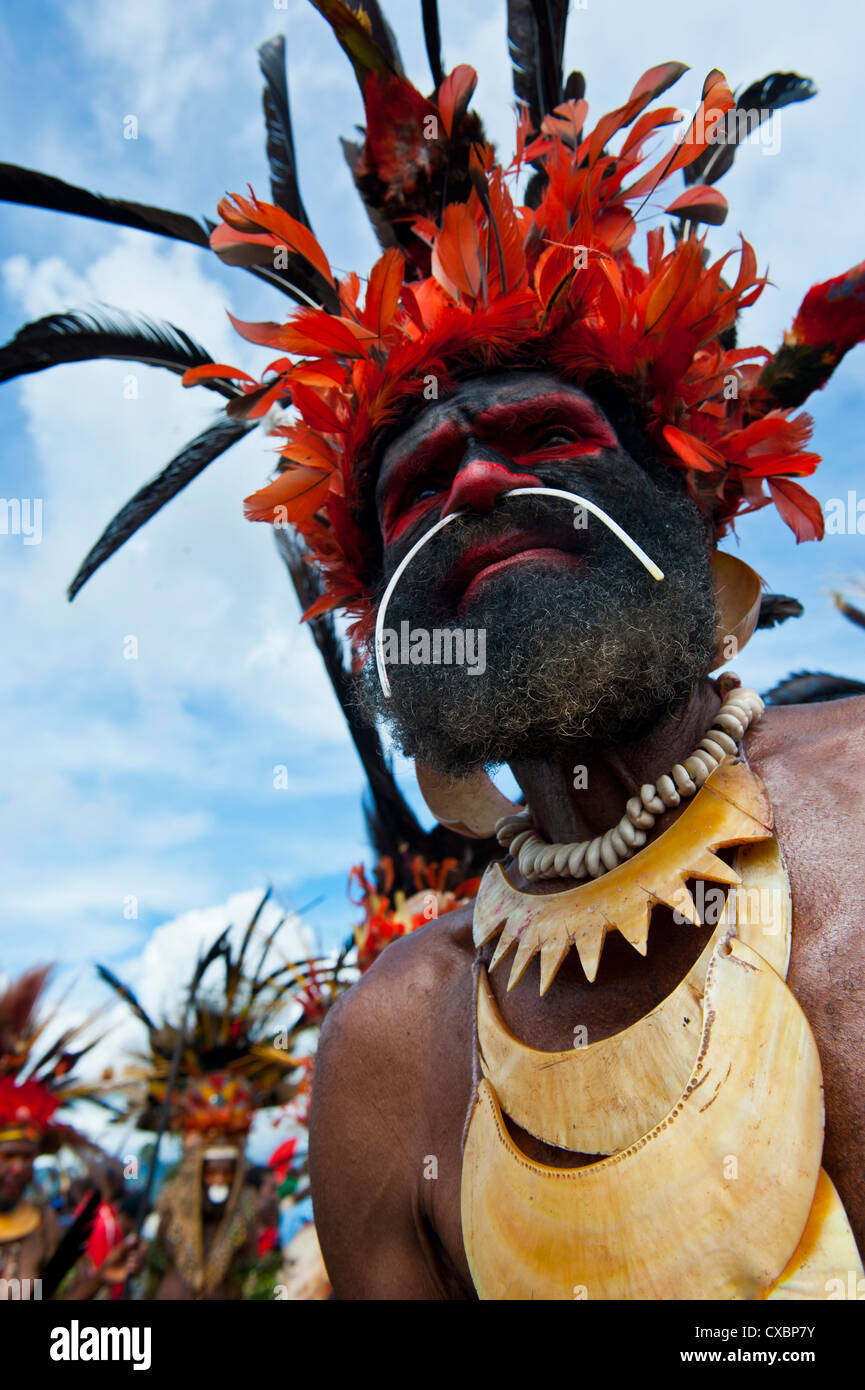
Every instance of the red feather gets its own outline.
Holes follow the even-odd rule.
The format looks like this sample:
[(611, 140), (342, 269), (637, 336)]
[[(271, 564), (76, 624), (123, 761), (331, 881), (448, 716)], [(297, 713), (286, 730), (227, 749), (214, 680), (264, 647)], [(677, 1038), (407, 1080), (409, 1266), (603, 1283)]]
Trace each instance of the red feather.
[(782, 518), (794, 532), (798, 543), (809, 540), (822, 539), (824, 535), (824, 519), (820, 503), (799, 485), (788, 478), (769, 478), (769, 488), (776, 506)]
[(437, 99), (440, 115), (448, 138), (452, 137), (454, 129), (458, 127), (466, 111), (477, 84), (477, 74), (474, 68), (464, 63), (456, 67), (443, 81), (438, 91)]

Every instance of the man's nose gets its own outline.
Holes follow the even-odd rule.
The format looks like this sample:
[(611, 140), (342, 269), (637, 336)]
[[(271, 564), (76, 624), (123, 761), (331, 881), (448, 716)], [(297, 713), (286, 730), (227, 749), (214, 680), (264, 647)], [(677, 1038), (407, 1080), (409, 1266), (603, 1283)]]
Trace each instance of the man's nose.
[(450, 491), (440, 514), (441, 519), (456, 511), (469, 509), (479, 512), (489, 512), (499, 497), (518, 487), (543, 487), (541, 480), (534, 475), (514, 472), (490, 447), (475, 443), (467, 451), (454, 478)]

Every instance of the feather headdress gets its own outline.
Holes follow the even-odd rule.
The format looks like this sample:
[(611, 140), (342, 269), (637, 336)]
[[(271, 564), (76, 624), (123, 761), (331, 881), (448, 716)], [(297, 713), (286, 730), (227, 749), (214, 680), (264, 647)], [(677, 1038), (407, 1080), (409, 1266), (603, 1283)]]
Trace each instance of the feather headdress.
[[(659, 132), (682, 119), (675, 106), (651, 106), (687, 69), (679, 62), (664, 63), (643, 74), (624, 103), (589, 130), (581, 75), (560, 83), (564, 13), (548, 33), (534, 5), (538, 100), (520, 107), (514, 160), (499, 165), (469, 104), (477, 80), (473, 68), (458, 66), (428, 99), (415, 89), (354, 8), (338, 0), (314, 0), (350, 57), (362, 88), (366, 115), (365, 144), (350, 149), (351, 170), (385, 248), (362, 292), (357, 274), (338, 279), (308, 225), (282, 207), (238, 195), (222, 200), (210, 246), (230, 264), (301, 267), (314, 301), (281, 323), (232, 322), (244, 337), (279, 353), (260, 381), (223, 366), (206, 364), (188, 369), (183, 384), (234, 382), (242, 395), (227, 408), (233, 417), (255, 419), (290, 401), (295, 416), (270, 430), (281, 439), (281, 472), (245, 503), (248, 517), (294, 528), (323, 576), (323, 592), (306, 616), (342, 606), (357, 618), (356, 635), (368, 635), (371, 589), (380, 547), (370, 511), (377, 438), (427, 398), (431, 381), (440, 397), (460, 374), (532, 358), (583, 386), (607, 378), (624, 391), (657, 453), (680, 471), (720, 537), (737, 515), (774, 503), (799, 541), (823, 536), (822, 510), (796, 479), (813, 473), (820, 457), (808, 449), (811, 417), (793, 412), (813, 389), (823, 385), (845, 351), (865, 335), (865, 265), (810, 291), (780, 352), (735, 346), (735, 322), (766, 285), (749, 243), (711, 263), (699, 225), (722, 223), (728, 205), (713, 183), (730, 163), (744, 114), (719, 70), (709, 72), (695, 117), (663, 155), (649, 149)], [(776, 74), (745, 95), (761, 102), (758, 117), (813, 93), (812, 84), (791, 74)], [(648, 231), (644, 266), (634, 254), (637, 214), (657, 197), (676, 223), (671, 247), (661, 227)], [(527, 164), (535, 166), (529, 206), (516, 206), (507, 183)], [(689, 184), (680, 196), (664, 195), (662, 185), (680, 170)]]
[(90, 1147), (90, 1141), (55, 1117), (58, 1110), (76, 1100), (95, 1097), (99, 1084), (81, 1081), (74, 1073), (79, 1060), (96, 1044), (97, 1037), (80, 1046), (80, 1040), (95, 1019), (89, 1018), (64, 1030), (52, 1043), (40, 1047), (40, 1041), (56, 1016), (56, 1009), (46, 1011), (39, 1009), (51, 972), (50, 966), (27, 971), (0, 993), (0, 1143), (26, 1141), (46, 1152), (53, 1152), (62, 1144)]
[[(168, 1102), (170, 1128), (182, 1134), (241, 1143), (249, 1131), (256, 1109), (289, 1101), (294, 1089), (286, 1078), (299, 1065), (286, 1044), (295, 1026), (281, 1030), (276, 1046), (277, 1023), (291, 1004), (299, 970), (290, 963), (269, 969), (271, 946), (284, 918), (254, 947), (257, 923), (270, 894), (265, 894), (243, 935), (239, 948), (232, 948), (227, 930), (200, 956), (188, 993), (183, 1019), (155, 1023), (130, 988), (105, 967), (97, 966), (100, 976), (147, 1029), (148, 1053), (137, 1057), (137, 1065), (116, 1079), (116, 1088), (131, 1095), (130, 1110), (140, 1109), (139, 1129), (158, 1129), (160, 1109)], [(201, 983), (210, 967), (221, 967), (218, 987)], [(247, 958), (258, 949), (258, 962), (252, 970), (246, 969)], [(136, 1107), (143, 1088), (146, 1097)]]
[[(694, 119), (661, 158), (650, 145), (682, 116), (674, 106), (651, 107), (687, 69), (674, 61), (645, 72), (622, 105), (588, 129), (584, 76), (562, 71), (568, 6), (560, 0), (507, 0), (508, 42), (519, 106), (514, 159), (499, 165), (470, 104), (476, 78), (465, 64), (445, 76), (436, 0), (423, 0), (422, 19), (434, 90), (427, 98), (406, 78), (393, 34), (375, 0), (313, 0), (349, 58), (363, 95), (366, 119), (363, 144), (344, 142), (346, 158), (383, 250), (362, 291), (357, 274), (337, 279), (309, 224), (299, 187), (281, 36), (260, 48), (272, 202), (236, 196), (220, 203), (221, 225), (134, 202), (101, 196), (32, 170), (0, 164), (0, 199), (96, 218), (196, 244), (276, 287), (302, 307), (287, 323), (236, 324), (242, 334), (279, 352), (260, 380), (215, 362), (180, 329), (110, 312), (58, 314), (26, 326), (0, 353), (0, 381), (59, 363), (109, 356), (161, 365), (230, 398), (224, 418), (197, 437), (123, 507), (85, 558), (69, 596), (148, 519), (259, 420), (280, 416), (281, 473), (246, 503), (250, 517), (280, 524), (314, 582), (307, 618), (344, 606), (367, 628), (378, 541), (364, 505), (373, 476), (375, 436), (414, 406), (431, 377), (441, 394), (460, 375), (531, 355), (580, 384), (608, 376), (625, 391), (658, 453), (684, 475), (721, 536), (735, 516), (773, 503), (801, 541), (822, 536), (821, 508), (796, 479), (812, 474), (819, 457), (807, 448), (812, 421), (795, 411), (865, 334), (865, 264), (810, 290), (778, 352), (734, 346), (734, 323), (765, 285), (750, 245), (711, 264), (698, 227), (723, 223), (727, 202), (714, 186), (731, 165), (738, 145), (778, 109), (814, 96), (814, 84), (794, 73), (771, 73), (734, 97), (718, 69), (708, 74)], [(681, 171), (686, 189), (659, 204), (674, 220), (672, 246), (658, 227), (649, 232), (644, 256), (635, 250), (636, 220), (642, 209), (656, 210), (663, 184)], [(508, 184), (525, 166), (533, 170), (520, 207)]]

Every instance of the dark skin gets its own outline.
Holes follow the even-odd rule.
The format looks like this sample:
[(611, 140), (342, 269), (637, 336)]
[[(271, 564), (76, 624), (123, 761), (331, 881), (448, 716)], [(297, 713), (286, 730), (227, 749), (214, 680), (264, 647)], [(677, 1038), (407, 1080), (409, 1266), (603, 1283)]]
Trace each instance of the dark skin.
[[(317, 1057), (310, 1144), (312, 1189), (321, 1248), (338, 1299), (472, 1299), (475, 1295), (464, 1252), (460, 1221), (461, 1139), (472, 1101), (472, 909), (469, 905), (392, 944), (327, 1017)], [(794, 910), (792, 952), (788, 981), (814, 1031), (824, 1072), (826, 1131), (823, 1164), (837, 1187), (860, 1247), (865, 1249), (865, 1180), (860, 1162), (865, 1138), (859, 1071), (865, 1021), (864, 900), (858, 851), (865, 808), (864, 696), (823, 705), (770, 708), (743, 741), (747, 759), (766, 785), (791, 882)], [(645, 959), (613, 931), (606, 940), (597, 979), (588, 984), (574, 951), (567, 957), (547, 995), (540, 999), (537, 958), (511, 993), (506, 993), (509, 959), (490, 977), (506, 1025), (529, 1045), (550, 1051), (571, 1048), (577, 1023), (587, 1027), (589, 1042), (614, 1034), (649, 1012), (682, 980), (712, 931), (676, 924), (668, 909), (654, 910)], [(546, 839), (564, 842), (601, 833), (618, 820), (628, 797), (690, 754), (721, 705), (715, 685), (706, 678), (696, 684), (683, 708), (639, 738), (610, 749), (581, 744), (544, 759), (512, 758), (511, 765)], [(384, 452), (377, 496), (383, 526), (386, 573), (441, 512), (455, 478), (480, 457), (502, 459), (515, 471), (527, 471), (514, 457), (513, 420), (501, 439), (481, 438), (472, 421), (491, 402), (525, 399), (551, 386), (548, 379), (513, 373), (509, 384), (470, 382), (450, 401), (435, 407)], [(433, 452), (407, 496), (403, 490), (412, 455), (429, 431), (455, 420), (465, 448), (448, 441), (444, 459)], [(512, 1125), (513, 1137), (530, 1157), (559, 1167), (594, 1160), (548, 1147)], [(550, 893), (573, 885), (566, 880), (527, 885), (508, 857), (505, 870), (517, 888)], [(571, 771), (577, 762), (587, 766), (586, 790), (575, 790)], [(670, 826), (678, 810), (657, 820), (650, 841)]]

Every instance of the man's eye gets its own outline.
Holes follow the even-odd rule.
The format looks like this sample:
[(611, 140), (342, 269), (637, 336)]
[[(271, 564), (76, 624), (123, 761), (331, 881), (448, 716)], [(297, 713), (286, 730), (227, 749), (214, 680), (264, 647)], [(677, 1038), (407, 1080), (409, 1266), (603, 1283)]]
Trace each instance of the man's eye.
[(549, 429), (541, 438), (539, 442), (541, 447), (548, 447), (546, 448), (558, 447), (572, 443), (576, 437), (573, 432), (565, 428)]
[(433, 497), (437, 495), (437, 489), (433, 488), (427, 488), (415, 494), (415, 501), (421, 501)]

